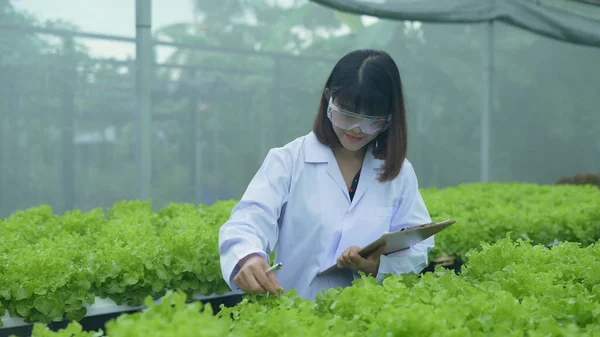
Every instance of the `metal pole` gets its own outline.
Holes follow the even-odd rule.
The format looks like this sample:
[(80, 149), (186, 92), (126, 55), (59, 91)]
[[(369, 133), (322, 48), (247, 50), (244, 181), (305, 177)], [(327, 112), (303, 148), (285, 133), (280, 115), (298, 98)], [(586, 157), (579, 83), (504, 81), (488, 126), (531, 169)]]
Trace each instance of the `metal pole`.
[(74, 154), (75, 150), (74, 146), (75, 108), (74, 96), (76, 77), (77, 77), (75, 60), (74, 55), (75, 53), (74, 40), (72, 36), (65, 36), (63, 39), (64, 63), (66, 71), (62, 91), (62, 176), (64, 203), (64, 210), (70, 210), (76, 207), (75, 174)]
[(281, 79), (281, 75), (282, 67), (280, 58), (274, 58), (273, 78), (272, 97), (273, 125), (273, 139), (273, 146), (279, 146), (278, 143), (283, 140), (282, 125), (283, 118), (282, 115), (282, 107), (283, 105), (282, 100)]
[[(188, 94), (189, 114), (188, 124), (189, 130), (190, 151), (188, 154), (190, 168), (189, 177), (190, 199), (194, 201), (195, 204), (202, 203), (198, 197), (198, 192), (201, 190), (199, 186), (198, 167), (197, 165), (198, 161), (197, 154), (198, 156), (198, 132), (197, 128), (198, 120), (198, 97), (192, 89)], [(191, 82), (196, 78), (196, 73), (193, 69), (190, 74)], [(182, 126), (183, 129), (186, 126)]]
[(136, 83), (137, 129), (136, 139), (137, 151), (137, 162), (139, 177), (140, 199), (147, 200), (151, 198), (152, 186), (152, 118), (151, 95), (153, 75), (153, 56), (151, 28), (151, 0), (136, 0)]
[(483, 72), (483, 107), (481, 117), (481, 124), (480, 129), (481, 134), (480, 153), (480, 180), (485, 183), (490, 181), (490, 118), (493, 108), (493, 91), (494, 51), (494, 21), (488, 21), (486, 28), (486, 36), (485, 41), (486, 45), (482, 54)]

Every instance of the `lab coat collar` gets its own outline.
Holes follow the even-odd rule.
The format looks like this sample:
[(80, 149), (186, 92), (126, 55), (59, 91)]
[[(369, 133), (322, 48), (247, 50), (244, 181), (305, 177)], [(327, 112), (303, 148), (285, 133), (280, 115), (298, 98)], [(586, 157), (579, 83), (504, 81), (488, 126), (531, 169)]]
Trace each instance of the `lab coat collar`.
[[(350, 201), (346, 186), (332, 151), (330, 147), (319, 142), (315, 134), (312, 132), (306, 136), (304, 156), (307, 163), (328, 163), (328, 172), (331, 177), (343, 191)], [(376, 180), (377, 174), (377, 170), (381, 169), (384, 161), (374, 158), (372, 151), (372, 145), (368, 146), (365, 156), (357, 190), (351, 203), (351, 207), (355, 205), (366, 191)]]
[(305, 162), (310, 163), (327, 163), (331, 160), (334, 159), (332, 151), (330, 147), (319, 142), (314, 132), (310, 132), (306, 137), (304, 145), (304, 157)]
[[(330, 147), (319, 142), (315, 134), (311, 131), (306, 137), (304, 145), (304, 161), (307, 163), (328, 163), (331, 161), (335, 160), (333, 153)], [(373, 150), (372, 145), (369, 145), (365, 157), (365, 161), (363, 166), (363, 170), (368, 168), (376, 171), (382, 168), (385, 161), (374, 158), (372, 151)]]

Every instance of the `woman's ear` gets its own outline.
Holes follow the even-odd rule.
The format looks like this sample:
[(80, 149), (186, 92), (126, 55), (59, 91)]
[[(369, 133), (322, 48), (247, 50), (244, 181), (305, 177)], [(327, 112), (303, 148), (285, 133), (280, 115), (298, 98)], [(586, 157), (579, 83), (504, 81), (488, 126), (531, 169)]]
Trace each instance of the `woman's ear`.
[(329, 88), (326, 87), (324, 90), (323, 95), (326, 100), (329, 100), (330, 96), (330, 92)]

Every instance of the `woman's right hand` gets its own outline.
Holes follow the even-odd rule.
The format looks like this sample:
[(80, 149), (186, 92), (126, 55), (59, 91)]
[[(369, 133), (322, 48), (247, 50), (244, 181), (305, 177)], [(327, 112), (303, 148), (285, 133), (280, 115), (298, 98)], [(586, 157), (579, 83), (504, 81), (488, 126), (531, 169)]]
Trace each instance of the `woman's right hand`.
[(247, 293), (264, 293), (268, 292), (276, 296), (278, 296), (282, 290), (278, 282), (274, 272), (267, 275), (266, 272), (270, 267), (266, 260), (260, 255), (252, 255), (241, 261), (241, 268), (233, 280), (240, 289)]

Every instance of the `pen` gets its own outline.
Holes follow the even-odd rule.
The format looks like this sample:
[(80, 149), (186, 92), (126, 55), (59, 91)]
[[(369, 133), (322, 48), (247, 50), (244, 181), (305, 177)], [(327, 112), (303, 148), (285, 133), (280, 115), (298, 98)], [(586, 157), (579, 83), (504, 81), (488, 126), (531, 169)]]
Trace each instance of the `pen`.
[(278, 270), (282, 267), (282, 263), (277, 263), (265, 271), (265, 272), (267, 275)]

